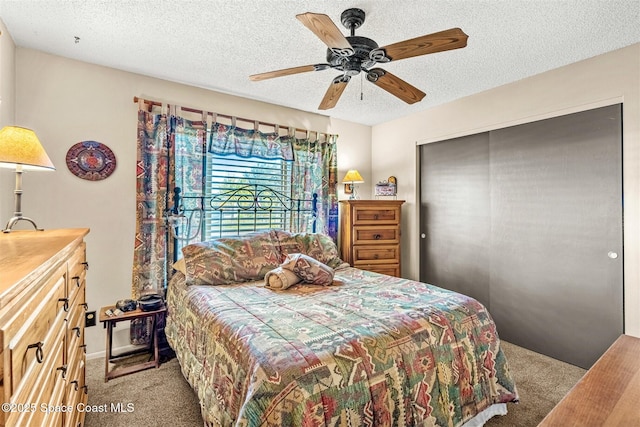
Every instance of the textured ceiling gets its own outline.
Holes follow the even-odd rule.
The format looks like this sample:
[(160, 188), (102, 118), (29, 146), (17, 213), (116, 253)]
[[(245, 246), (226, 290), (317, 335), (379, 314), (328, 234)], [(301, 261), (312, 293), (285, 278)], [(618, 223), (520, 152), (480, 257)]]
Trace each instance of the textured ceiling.
[[(481, 0), (351, 1), (331, 0), (327, 1), (153, 0), (0, 0), (0, 15), (17, 45), (79, 60), (254, 99), (370, 125), (380, 123), (619, 48), (640, 42), (640, 0)], [(356, 6), (366, 12), (366, 21), (355, 33), (373, 39), (381, 46), (458, 26), (469, 35), (467, 47), (388, 63), (380, 66), (427, 93), (420, 103), (408, 105), (359, 76), (353, 77), (335, 108), (321, 112), (317, 107), (337, 72), (333, 70), (305, 73), (257, 82), (250, 81), (248, 75), (279, 69), (325, 62), (326, 46), (296, 18), (296, 14), (311, 12), (327, 14), (347, 36), (348, 32), (340, 22), (341, 11)]]

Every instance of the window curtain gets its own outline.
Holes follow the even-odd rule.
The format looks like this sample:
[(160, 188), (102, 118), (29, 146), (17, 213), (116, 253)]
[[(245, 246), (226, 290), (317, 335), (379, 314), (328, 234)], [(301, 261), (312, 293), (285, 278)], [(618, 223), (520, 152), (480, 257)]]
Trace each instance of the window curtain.
[(168, 132), (168, 120), (166, 114), (153, 114), (143, 110), (138, 110), (138, 117), (137, 154), (136, 175), (136, 225), (132, 281), (132, 296), (137, 299), (140, 295), (157, 291), (165, 280), (167, 267), (165, 262), (167, 238), (165, 231), (163, 219), (167, 204), (167, 200), (170, 142)]
[[(286, 138), (292, 145), (294, 153), (294, 159), (292, 175), (292, 198), (307, 200), (312, 199), (312, 195), (316, 193), (318, 197), (317, 215), (316, 222), (317, 231), (330, 236), (336, 241), (338, 232), (337, 166), (336, 135), (329, 135), (328, 141), (322, 142), (316, 140), (293, 138)], [(298, 218), (294, 217), (293, 231), (304, 231), (306, 218)]]
[[(175, 144), (175, 163), (171, 165), (170, 170), (174, 178), (170, 188), (180, 187), (182, 194), (199, 195), (204, 195), (205, 188), (204, 161), (206, 154), (206, 121), (191, 121), (178, 117), (172, 117), (172, 127)], [(199, 237), (203, 231), (201, 225), (202, 218), (199, 213), (188, 219), (171, 225), (178, 228), (183, 236), (197, 236), (197, 240), (201, 240)], [(179, 246), (170, 247), (167, 256), (169, 261), (175, 259), (173, 251), (179, 251), (185, 242), (178, 242)], [(173, 192), (169, 199), (169, 208), (174, 206), (173, 197)], [(169, 276), (174, 271), (169, 268)]]
[[(228, 155), (232, 154), (242, 157), (257, 157), (267, 159), (280, 159), (293, 161), (292, 178), (292, 192), (291, 197), (296, 199), (311, 200), (314, 193), (318, 195), (318, 215), (316, 221), (316, 231), (327, 235), (336, 240), (338, 229), (337, 172), (336, 135), (331, 135), (323, 142), (307, 138), (301, 139), (289, 136), (281, 136), (277, 133), (264, 133), (257, 130), (249, 130), (214, 122), (210, 135), (209, 152), (220, 155)], [(305, 215), (297, 216), (292, 212), (291, 232), (308, 232), (310, 219)]]
[[(202, 191), (202, 157), (204, 153), (204, 129), (201, 122), (191, 122), (173, 115), (161, 114), (153, 114), (144, 110), (138, 110), (136, 194), (136, 225), (132, 279), (132, 297), (136, 299), (147, 293), (163, 293), (163, 289), (173, 271), (169, 264), (172, 259), (172, 247), (168, 247), (168, 232), (165, 221), (167, 210), (172, 204), (172, 190), (176, 185), (190, 192)], [(150, 323), (144, 320), (131, 323), (131, 341), (134, 345), (147, 343), (150, 337)]]

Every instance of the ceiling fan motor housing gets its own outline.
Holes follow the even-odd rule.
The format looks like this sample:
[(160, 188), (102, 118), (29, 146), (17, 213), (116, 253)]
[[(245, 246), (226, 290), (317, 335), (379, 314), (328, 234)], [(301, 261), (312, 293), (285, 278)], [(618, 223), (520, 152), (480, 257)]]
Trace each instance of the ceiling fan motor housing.
[(364, 68), (366, 69), (371, 67), (376, 64), (376, 61), (370, 58), (370, 52), (379, 48), (378, 44), (373, 40), (365, 37), (357, 36), (348, 36), (346, 38), (354, 49), (354, 54), (350, 56), (344, 56), (337, 54), (330, 49), (327, 49), (327, 62), (334, 68), (347, 72), (356, 72), (352, 75), (358, 74)]

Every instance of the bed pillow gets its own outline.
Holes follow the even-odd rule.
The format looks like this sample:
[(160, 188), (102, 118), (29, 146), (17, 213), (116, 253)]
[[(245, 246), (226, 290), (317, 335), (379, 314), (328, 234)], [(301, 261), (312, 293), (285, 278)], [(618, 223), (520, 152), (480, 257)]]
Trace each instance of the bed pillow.
[(288, 254), (301, 253), (311, 257), (325, 264), (333, 269), (337, 268), (344, 263), (339, 257), (338, 250), (333, 240), (328, 236), (318, 233), (292, 233), (281, 230), (275, 230), (277, 236), (282, 260), (284, 260)]
[(185, 246), (182, 250), (186, 268), (186, 284), (191, 285), (222, 285), (240, 282), (262, 280), (267, 272), (281, 265), (277, 238), (274, 230), (265, 232), (256, 232), (232, 238), (221, 238), (209, 241), (196, 243)]
[(180, 258), (180, 259), (173, 263), (172, 268), (186, 275), (186, 267), (184, 258)]
[(332, 268), (321, 262), (307, 255), (301, 253), (288, 254), (281, 266), (284, 269), (292, 272), (301, 279), (303, 283), (313, 284), (317, 285), (328, 286), (332, 284), (334, 277), (334, 272)]

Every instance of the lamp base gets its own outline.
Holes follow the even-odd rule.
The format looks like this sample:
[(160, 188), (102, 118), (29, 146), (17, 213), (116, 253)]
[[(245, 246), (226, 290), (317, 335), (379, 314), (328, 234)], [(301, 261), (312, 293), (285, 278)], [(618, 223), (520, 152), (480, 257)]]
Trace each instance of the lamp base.
[(357, 192), (356, 186), (355, 184), (351, 184), (352, 186), (352, 192), (350, 198), (349, 196), (349, 200), (355, 200), (359, 199)]
[(8, 222), (4, 230), (2, 230), (4, 234), (5, 233), (9, 233), (15, 224), (20, 221), (26, 221), (31, 223), (37, 231), (43, 231), (43, 229), (42, 228), (38, 228), (35, 222), (31, 219), (27, 217), (21, 216), (13, 216)]

